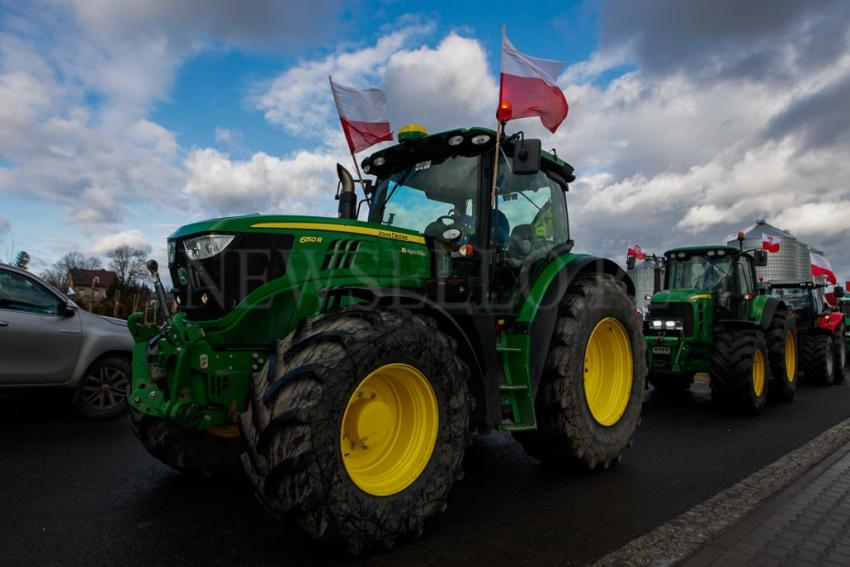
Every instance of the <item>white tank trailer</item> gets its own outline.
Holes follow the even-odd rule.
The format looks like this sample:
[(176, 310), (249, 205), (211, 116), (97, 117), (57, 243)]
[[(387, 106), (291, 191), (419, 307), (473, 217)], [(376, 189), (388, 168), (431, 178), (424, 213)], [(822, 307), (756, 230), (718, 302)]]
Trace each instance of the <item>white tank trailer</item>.
[[(808, 281), (812, 280), (811, 263), (808, 245), (800, 241), (788, 232), (771, 225), (764, 220), (758, 220), (755, 224), (744, 231), (745, 238), (743, 245), (745, 250), (762, 248), (762, 234), (779, 237), (781, 243), (779, 252), (768, 254), (768, 262), (766, 267), (756, 267), (757, 275), (763, 277), (765, 281), (783, 280), (788, 281)], [(738, 247), (738, 240), (733, 238), (727, 242), (731, 246)]]

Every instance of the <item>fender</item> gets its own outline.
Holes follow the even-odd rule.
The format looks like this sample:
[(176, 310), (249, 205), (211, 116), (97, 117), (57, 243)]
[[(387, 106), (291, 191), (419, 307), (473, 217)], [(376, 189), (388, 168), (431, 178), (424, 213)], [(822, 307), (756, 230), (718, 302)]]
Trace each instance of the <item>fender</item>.
[(844, 316), (842, 313), (830, 313), (826, 314), (822, 314), (817, 317), (816, 324), (817, 328), (825, 330), (832, 334), (835, 333), (837, 328), (843, 324)]
[(352, 298), (373, 306), (402, 306), (406, 309), (421, 310), (435, 319), (440, 329), (453, 337), (457, 342), (457, 353), (470, 368), (469, 391), (477, 402), (473, 411), (472, 420), (482, 431), (490, 430), (498, 425), (501, 413), (500, 406), (499, 384), (502, 370), (495, 349), (496, 340), (492, 312), (484, 309), (474, 310), (466, 303), (461, 310), (451, 310), (416, 291), (400, 288), (392, 289), (353, 286), (326, 290), (319, 294), (329, 301)]
[(614, 276), (625, 283), (628, 294), (634, 298), (635, 286), (626, 273), (614, 261), (587, 255), (565, 254), (555, 258), (543, 268), (531, 286), (528, 294), (518, 313), (516, 321), (518, 325), (527, 325), (531, 349), (529, 356), (529, 372), (536, 394), (558, 316), (558, 310), (561, 300), (574, 280), (581, 275), (606, 274)]
[(766, 331), (769, 327), (777, 311), (788, 311), (784, 302), (775, 297), (769, 297), (762, 295), (757, 295), (753, 301), (751, 309), (752, 320), (759, 322), (762, 329)]

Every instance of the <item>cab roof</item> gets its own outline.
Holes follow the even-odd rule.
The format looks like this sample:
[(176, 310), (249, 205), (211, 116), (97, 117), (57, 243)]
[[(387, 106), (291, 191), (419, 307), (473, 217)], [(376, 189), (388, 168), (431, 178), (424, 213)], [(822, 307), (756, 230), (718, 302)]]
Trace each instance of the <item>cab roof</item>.
[[(365, 173), (379, 176), (399, 169), (399, 163), (408, 166), (423, 160), (432, 159), (442, 160), (452, 155), (474, 156), (492, 148), (495, 143), (496, 132), (491, 129), (480, 127), (454, 129), (424, 136), (418, 139), (401, 143), (385, 148), (366, 157), (360, 164)], [(548, 170), (553, 170), (563, 176), (568, 183), (574, 180), (574, 168), (553, 153), (542, 150), (541, 155), (541, 166)], [(509, 156), (513, 145), (509, 134), (506, 141), (502, 140), (502, 145)], [(449, 140), (458, 136), (462, 137), (463, 141), (453, 146), (449, 145)], [(488, 136), (487, 141), (475, 144), (471, 141), (478, 136)], [(385, 162), (378, 166), (375, 162), (379, 158), (384, 158)]]
[(728, 253), (737, 253), (741, 251), (736, 247), (720, 244), (715, 245), (703, 245), (695, 246), (679, 247), (668, 250), (665, 254), (667, 256), (676, 253), (682, 252), (691, 255), (698, 254), (710, 251), (715, 251), (722, 250)]

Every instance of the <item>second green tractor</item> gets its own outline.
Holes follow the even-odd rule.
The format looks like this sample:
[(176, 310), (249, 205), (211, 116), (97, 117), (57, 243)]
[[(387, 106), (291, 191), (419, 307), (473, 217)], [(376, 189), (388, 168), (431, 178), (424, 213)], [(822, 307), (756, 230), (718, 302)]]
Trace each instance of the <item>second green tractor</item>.
[(763, 410), (769, 397), (779, 401), (788, 401), (794, 397), (798, 379), (798, 332), (793, 315), (782, 300), (767, 293), (767, 288), (758, 282), (755, 267), (767, 263), (766, 251), (744, 250), (739, 246), (710, 245), (672, 249), (664, 254), (666, 267), (663, 290), (652, 295), (645, 327), (649, 381), (657, 390), (670, 392), (688, 389), (696, 373), (708, 373), (714, 402), (731, 410), (757, 414)]

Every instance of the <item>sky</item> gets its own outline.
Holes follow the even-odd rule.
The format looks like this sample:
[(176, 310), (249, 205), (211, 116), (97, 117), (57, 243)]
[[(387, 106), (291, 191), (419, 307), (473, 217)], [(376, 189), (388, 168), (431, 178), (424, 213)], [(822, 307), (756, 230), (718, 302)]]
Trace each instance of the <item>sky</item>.
[(623, 261), (628, 240), (658, 252), (676, 245), (718, 242), (762, 218), (824, 250), (842, 279), (850, 273), (850, 119), (850, 2), (839, 0), (671, 0), (535, 2), (532, 10), (514, 2), (296, 1), (165, 0), (0, 0), (0, 261), (23, 249), (32, 257), (31, 270), (41, 272), (67, 251), (98, 255), (125, 243), (164, 260), (165, 237), (180, 225), (204, 218), (257, 212), (335, 215), (335, 163), (351, 164), (327, 83), (328, 74), (346, 86), (383, 88), (393, 129), (415, 121), (433, 131), (475, 125), (495, 127), (501, 24), (520, 52), (566, 62), (558, 81), (570, 104), (570, 115), (554, 135), (533, 119), (514, 120), (507, 129), (540, 138), (577, 169), (568, 197), (572, 232), (577, 249)]

